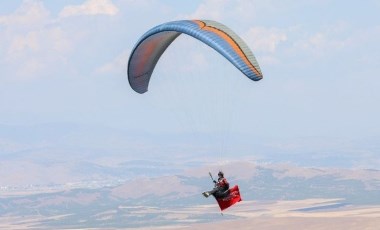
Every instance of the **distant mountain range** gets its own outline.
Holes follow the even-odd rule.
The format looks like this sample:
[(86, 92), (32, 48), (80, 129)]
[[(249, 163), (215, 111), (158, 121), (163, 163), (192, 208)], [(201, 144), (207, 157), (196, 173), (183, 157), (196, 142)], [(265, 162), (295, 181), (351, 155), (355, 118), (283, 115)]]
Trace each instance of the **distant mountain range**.
[[(281, 140), (243, 136), (231, 137), (222, 154), (219, 141), (208, 134), (172, 134), (142, 133), (137, 131), (89, 125), (57, 123), (27, 126), (0, 125), (0, 224), (9, 221), (17, 225), (17, 229), (27, 228), (46, 229), (69, 228), (119, 228), (147, 226), (147, 223), (156, 226), (160, 226), (192, 222), (201, 223), (220, 218), (218, 208), (212, 198), (206, 199), (200, 193), (213, 187), (208, 171), (215, 173), (222, 169), (231, 184), (238, 184), (244, 201), (265, 202), (311, 199), (330, 199), (339, 200), (338, 204), (332, 203), (332, 207), (367, 205), (380, 205), (380, 160), (377, 154), (380, 148), (376, 138), (355, 141), (323, 138), (308, 138)], [(224, 219), (241, 217), (225, 215)], [(205, 210), (212, 210), (207, 212), (190, 210)], [(9, 226), (4, 229), (13, 229)]]
[[(217, 211), (215, 200), (211, 198), (207, 199), (201, 196), (201, 192), (211, 188), (212, 182), (208, 175), (209, 170), (216, 173), (218, 169), (222, 168), (231, 184), (238, 184), (244, 201), (254, 200), (260, 202), (269, 202), (281, 200), (324, 199), (338, 199), (345, 205), (380, 205), (380, 170), (369, 170), (306, 168), (287, 164), (259, 164), (252, 162), (235, 161), (223, 164), (202, 166), (197, 168), (190, 167), (178, 173), (167, 171), (165, 176), (146, 176), (124, 181), (117, 185), (101, 186), (91, 188), (84, 186), (80, 188), (58, 188), (42, 191), (25, 193), (3, 194), (0, 200), (0, 216), (6, 216), (36, 218), (43, 219), (44, 221), (33, 222), (36, 228), (44, 226), (48, 228), (133, 227), (146, 226), (147, 221), (155, 225), (164, 225), (182, 222), (173, 220), (166, 220), (163, 216), (168, 214), (163, 210), (177, 210), (188, 209), (204, 205), (210, 205)], [(157, 169), (163, 166), (160, 162), (131, 161), (124, 164), (129, 173), (139, 172), (148, 166), (152, 169)], [(207, 222), (217, 214), (213, 213), (206, 214), (199, 213), (193, 217), (198, 222)]]

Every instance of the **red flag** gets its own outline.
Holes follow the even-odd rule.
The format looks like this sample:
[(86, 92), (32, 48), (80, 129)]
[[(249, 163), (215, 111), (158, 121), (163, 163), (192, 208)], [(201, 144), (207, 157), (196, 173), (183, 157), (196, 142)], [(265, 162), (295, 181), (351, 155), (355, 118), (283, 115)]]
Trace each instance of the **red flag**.
[(221, 210), (222, 211), (227, 208), (242, 200), (240, 194), (239, 189), (237, 185), (235, 185), (235, 186), (229, 189), (229, 195), (223, 198), (220, 198), (216, 199), (218, 203)]

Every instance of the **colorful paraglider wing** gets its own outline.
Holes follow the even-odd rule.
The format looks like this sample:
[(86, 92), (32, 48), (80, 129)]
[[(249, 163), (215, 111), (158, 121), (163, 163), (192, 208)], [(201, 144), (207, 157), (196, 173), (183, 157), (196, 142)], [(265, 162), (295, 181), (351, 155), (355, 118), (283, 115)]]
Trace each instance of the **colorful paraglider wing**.
[(221, 210), (222, 211), (228, 208), (236, 203), (242, 201), (238, 186), (236, 185), (230, 189), (229, 190), (229, 195), (223, 198), (218, 198), (216, 199)]
[(133, 49), (128, 62), (128, 78), (131, 88), (139, 93), (145, 93), (148, 89), (149, 82), (154, 69), (159, 59), (168, 46), (181, 34), (184, 33), (197, 39), (211, 47), (221, 54), (240, 70), (245, 75), (252, 80), (257, 81), (262, 79), (262, 74), (259, 66), (253, 54), (243, 40), (231, 30), (222, 24), (214, 21), (204, 20), (184, 20), (165, 23), (155, 27), (148, 31), (142, 36)]

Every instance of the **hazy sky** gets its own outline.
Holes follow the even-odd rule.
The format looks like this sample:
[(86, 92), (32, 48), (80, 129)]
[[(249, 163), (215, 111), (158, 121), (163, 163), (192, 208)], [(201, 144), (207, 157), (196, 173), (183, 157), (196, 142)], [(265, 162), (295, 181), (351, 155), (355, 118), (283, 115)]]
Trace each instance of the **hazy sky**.
[[(203, 114), (216, 113), (212, 106), (213, 102), (198, 95), (196, 82), (191, 78), (226, 79), (223, 87), (229, 86), (230, 76), (235, 82), (234, 100), (217, 112), (227, 113), (227, 119), (232, 119), (235, 131), (256, 137), (263, 136), (284, 138), (318, 136), (327, 137), (380, 138), (380, 81), (379, 74), (380, 48), (380, 1), (345, 1), (313, 0), (305, 1), (283, 0), (274, 1), (230, 0), (191, 0), (186, 1), (168, 0), (73, 0), (61, 1), (15, 0), (0, 2), (0, 124), (17, 125), (63, 122), (83, 124), (97, 124), (131, 130), (140, 130), (148, 132), (182, 132), (192, 125), (180, 126), (169, 121), (176, 116), (175, 108), (186, 113), (187, 106), (199, 105)], [(209, 19), (218, 21), (228, 26), (243, 38), (256, 56), (265, 78), (259, 82), (251, 82), (213, 50), (186, 36), (180, 37), (158, 63), (149, 92), (144, 95), (135, 94), (128, 85), (126, 70), (129, 54), (135, 43), (143, 33), (157, 24), (180, 19)], [(171, 101), (173, 94), (167, 96), (166, 87), (196, 95), (192, 98), (189, 94)], [(202, 127), (202, 131), (217, 132), (215, 128)], [(188, 118), (179, 118), (179, 123), (186, 123)], [(207, 82), (211, 88), (213, 79)]]

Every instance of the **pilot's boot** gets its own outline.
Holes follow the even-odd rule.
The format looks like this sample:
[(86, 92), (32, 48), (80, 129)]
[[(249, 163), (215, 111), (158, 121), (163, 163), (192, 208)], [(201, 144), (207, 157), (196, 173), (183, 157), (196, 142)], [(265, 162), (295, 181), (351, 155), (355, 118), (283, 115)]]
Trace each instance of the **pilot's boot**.
[(208, 192), (204, 192), (202, 193), (206, 198), (210, 196), (210, 193)]

